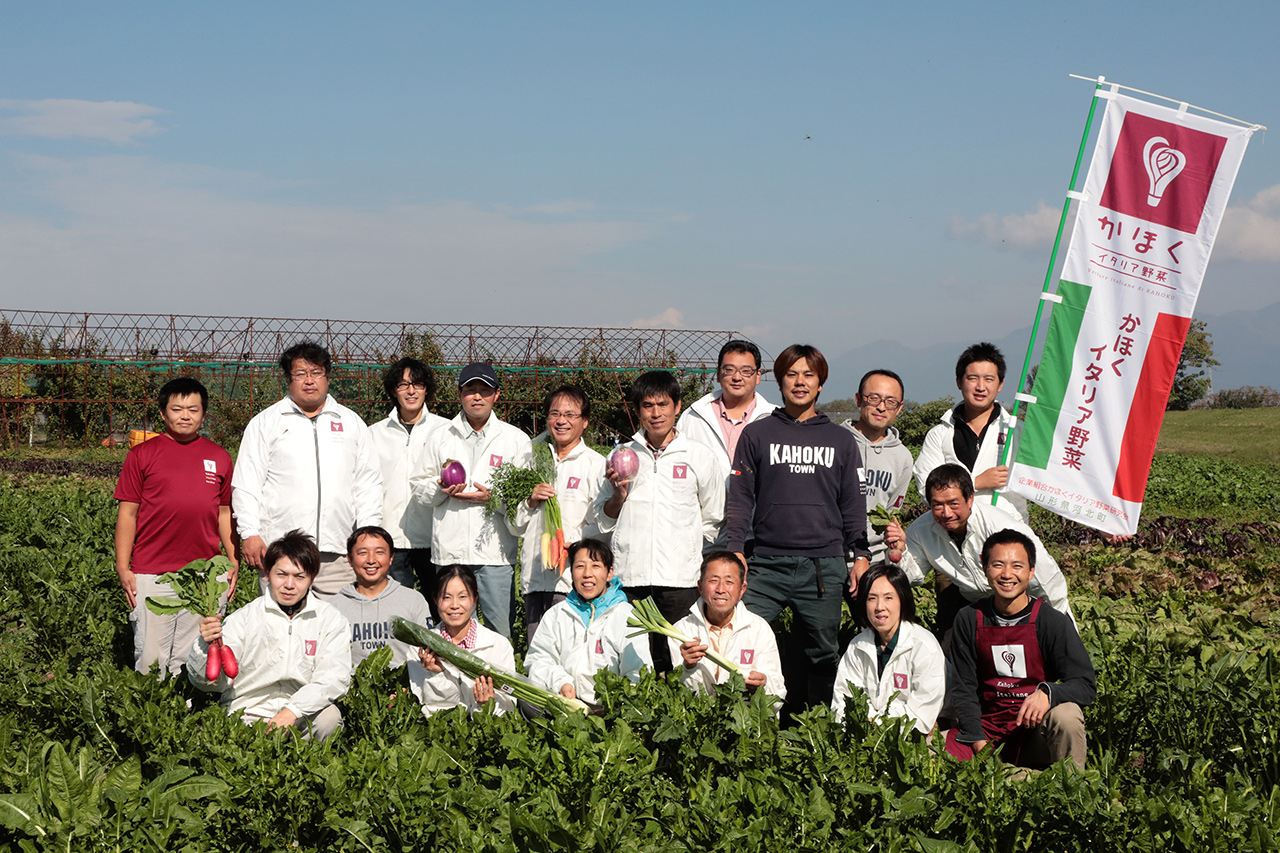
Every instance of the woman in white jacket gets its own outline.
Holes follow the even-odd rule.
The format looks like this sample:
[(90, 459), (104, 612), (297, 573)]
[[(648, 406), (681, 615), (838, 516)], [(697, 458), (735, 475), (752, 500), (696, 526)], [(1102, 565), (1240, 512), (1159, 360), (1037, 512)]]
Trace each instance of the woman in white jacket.
[(532, 640), (526, 661), (530, 678), (541, 686), (567, 697), (591, 702), (595, 700), (594, 677), (597, 671), (605, 668), (636, 682), (643, 667), (652, 665), (647, 637), (627, 638), (634, 630), (626, 625), (632, 609), (622, 589), (621, 581), (613, 576), (613, 552), (604, 542), (584, 538), (569, 549), (573, 589), (565, 600), (554, 605), (543, 618)]
[(877, 720), (890, 716), (906, 717), (920, 733), (927, 735), (933, 730), (944, 700), (946, 687), (945, 660), (940, 646), (931, 633), (917, 623), (913, 593), (905, 573), (895, 565), (873, 567), (859, 581), (855, 617), (864, 630), (851, 642), (839, 664), (832, 706), (837, 720), (843, 719), (847, 701), (855, 688), (866, 694), (870, 719)]
[[(225, 625), (219, 616), (204, 617), (187, 661), (188, 677), (197, 688), (221, 694), (221, 702), (231, 714), (242, 710), (246, 722), (264, 720), (272, 727), (293, 727), (322, 740), (340, 728), (343, 717), (334, 703), (347, 692), (351, 669), (350, 631), (346, 618), (334, 607), (311, 594), (311, 586), (320, 570), (321, 555), (312, 537), (295, 529), (269, 545), (263, 559), (267, 572), (268, 592), (228, 616)], [(239, 674), (229, 679), (225, 672), (211, 682), (204, 677), (212, 643), (221, 640), (238, 658)]]
[[(439, 633), (461, 648), (478, 656), (494, 667), (516, 672), (513, 648), (508, 639), (478, 623), (475, 613), (478, 596), (476, 576), (471, 567), (454, 564), (441, 569), (437, 576), (436, 606), (440, 617)], [(461, 706), (473, 714), (491, 701), (495, 702), (494, 713), (501, 714), (515, 707), (513, 699), (505, 693), (495, 691), (492, 679), (483, 676), (471, 679), (452, 664), (441, 659), (428, 649), (419, 649), (419, 658), (426, 672), (410, 673), (410, 687), (421, 703), (424, 715), (429, 716), (439, 711)]]

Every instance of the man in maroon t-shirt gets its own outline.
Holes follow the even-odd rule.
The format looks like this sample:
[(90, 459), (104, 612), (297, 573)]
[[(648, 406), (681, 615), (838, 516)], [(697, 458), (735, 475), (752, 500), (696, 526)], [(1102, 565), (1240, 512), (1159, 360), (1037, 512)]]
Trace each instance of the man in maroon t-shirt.
[(208, 401), (208, 390), (195, 378), (181, 377), (164, 384), (157, 395), (166, 432), (133, 448), (126, 458), (114, 497), (120, 501), (115, 532), (116, 567), (130, 610), (130, 620), (134, 628), (135, 669), (146, 673), (157, 662), (162, 673), (176, 674), (185, 661), (199, 629), (199, 616), (190, 613), (168, 616), (153, 614), (145, 605), (146, 598), (172, 596), (171, 586), (157, 582), (160, 574), (177, 571), (190, 562), (218, 555), (220, 544), (234, 565), (227, 578), (233, 596), (238, 568), (233, 544), (230, 506), (232, 465), (228, 451), (199, 435)]

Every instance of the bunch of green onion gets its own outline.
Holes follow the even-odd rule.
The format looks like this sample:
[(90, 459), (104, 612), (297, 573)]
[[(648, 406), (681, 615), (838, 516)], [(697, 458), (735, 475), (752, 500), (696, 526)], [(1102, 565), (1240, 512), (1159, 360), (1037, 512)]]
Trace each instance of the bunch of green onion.
[(495, 685), (519, 699), (547, 712), (567, 714), (574, 711), (592, 713), (598, 710), (596, 706), (546, 690), (523, 676), (492, 665), (473, 653), (463, 649), (439, 633), (419, 624), (398, 617), (393, 620), (392, 633), (395, 638), (408, 644), (428, 649), (442, 659), (451, 663), (465, 674), (473, 678), (483, 676), (491, 678)]
[[(641, 629), (627, 636), (635, 637), (645, 633), (657, 633), (670, 638), (681, 644), (694, 642), (694, 638), (689, 637), (676, 630), (662, 615), (653, 599), (649, 597), (632, 603), (633, 611), (627, 622), (627, 626)], [(719, 666), (732, 672), (740, 671), (739, 666), (708, 647), (704, 655)]]

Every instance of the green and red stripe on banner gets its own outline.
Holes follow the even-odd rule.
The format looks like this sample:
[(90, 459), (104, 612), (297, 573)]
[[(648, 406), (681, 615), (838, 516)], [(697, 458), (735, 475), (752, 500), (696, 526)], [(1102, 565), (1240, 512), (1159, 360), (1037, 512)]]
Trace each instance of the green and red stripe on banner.
[[(1163, 313), (1158, 315), (1145, 356), (1123, 434), (1112, 494), (1122, 500), (1142, 503), (1162, 420), (1192, 318)], [(1036, 404), (1030, 408), (1023, 430), (1018, 460), (1021, 465), (1048, 470), (1059, 421), (1064, 417), (1075, 418), (1075, 413), (1062, 411), (1071, 378), (1079, 334), (1087, 309), (1092, 288), (1062, 279), (1057, 294), (1062, 300), (1053, 311), (1039, 370), (1035, 379)]]

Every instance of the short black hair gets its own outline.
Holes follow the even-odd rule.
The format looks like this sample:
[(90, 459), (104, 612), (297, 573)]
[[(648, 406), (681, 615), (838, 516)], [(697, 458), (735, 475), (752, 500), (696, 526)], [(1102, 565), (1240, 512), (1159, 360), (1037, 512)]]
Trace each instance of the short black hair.
[(573, 543), (568, 547), (567, 558), (569, 565), (572, 565), (578, 551), (586, 550), (591, 558), (600, 562), (610, 569), (614, 569), (614, 555), (609, 545), (599, 539), (586, 538)]
[(1036, 564), (1036, 546), (1030, 537), (1017, 530), (1006, 528), (991, 534), (984, 542), (981, 553), (981, 560), (984, 570), (988, 564), (991, 552), (995, 546), (1021, 544), (1026, 551), (1029, 567), (1034, 569)]
[(980, 342), (969, 347), (961, 354), (956, 364), (955, 373), (957, 382), (962, 380), (966, 370), (971, 364), (979, 362), (989, 362), (994, 364), (997, 369), (998, 378), (1002, 383), (1005, 379), (1006, 369), (1005, 360), (999, 348), (988, 342)]
[(761, 354), (758, 346), (749, 341), (741, 339), (732, 339), (725, 343), (719, 351), (717, 362), (717, 369), (722, 364), (726, 355), (733, 353), (741, 353), (751, 355), (758, 371), (761, 366)]
[(681, 387), (679, 382), (671, 372), (664, 370), (654, 370), (643, 373), (632, 382), (628, 395), (628, 401), (638, 409), (646, 398), (669, 397), (673, 403), (679, 403), (681, 399)]
[(732, 563), (738, 567), (741, 580), (745, 581), (746, 577), (747, 567), (740, 557), (733, 551), (720, 549), (707, 552), (702, 559), (699, 572), (699, 581), (703, 580), (708, 569), (713, 563), (722, 561)]
[(308, 534), (299, 529), (295, 529), (288, 532), (270, 544), (266, 550), (263, 560), (263, 565), (268, 572), (282, 559), (288, 559), (299, 567), (314, 581), (320, 569), (321, 555), (314, 539)]
[(862, 394), (866, 382), (873, 376), (884, 376), (898, 382), (900, 389), (900, 398), (905, 398), (905, 386), (903, 380), (896, 372), (886, 369), (872, 369), (863, 375), (858, 386), (858, 394)]
[(171, 398), (199, 395), (201, 402), (202, 409), (208, 410), (208, 389), (198, 380), (193, 377), (184, 376), (170, 380), (160, 387), (158, 394), (158, 403), (161, 410), (165, 409)]
[(974, 493), (973, 481), (970, 472), (960, 464), (954, 463), (948, 463), (938, 466), (931, 471), (926, 480), (925, 487), (925, 497), (926, 503), (930, 502), (935, 490), (951, 487), (959, 488), (963, 498), (967, 500), (973, 497)]
[(555, 398), (565, 396), (574, 400), (580, 409), (580, 413), (584, 419), (589, 419), (591, 408), (591, 402), (582, 388), (573, 384), (563, 384), (551, 390), (545, 395), (543, 403), (543, 411), (544, 417), (548, 415)]
[(374, 536), (383, 539), (387, 545), (390, 554), (394, 555), (395, 549), (393, 537), (387, 530), (380, 526), (372, 525), (367, 525), (356, 528), (347, 539), (346, 546), (346, 553), (350, 558), (360, 538), (367, 536)]
[(456, 578), (462, 581), (465, 587), (477, 603), (479, 599), (478, 592), (478, 585), (474, 569), (470, 565), (452, 564), (441, 569), (435, 579), (433, 598), (438, 601), (450, 580)]
[(314, 341), (308, 340), (303, 340), (286, 349), (282, 354), (279, 361), (280, 368), (287, 378), (291, 374), (295, 360), (302, 360), (322, 368), (327, 376), (330, 372), (332, 365), (330, 355), (326, 348)]
[(409, 357), (403, 357), (390, 366), (383, 374), (383, 386), (388, 400), (393, 403), (397, 403), (396, 393), (397, 387), (403, 380), (405, 370), (409, 371), (410, 382), (424, 386), (425, 392), (425, 402), (433, 402), (436, 389), (436, 381), (434, 373), (428, 365), (416, 359)]
[(903, 570), (895, 565), (877, 565), (865, 572), (859, 581), (857, 589), (857, 599), (860, 605), (853, 608), (853, 616), (858, 628), (865, 629), (871, 627), (866, 610), (866, 603), (872, 584), (882, 577), (888, 580), (894, 588), (900, 600), (900, 621), (905, 622), (918, 623), (915, 600), (910, 581)]

